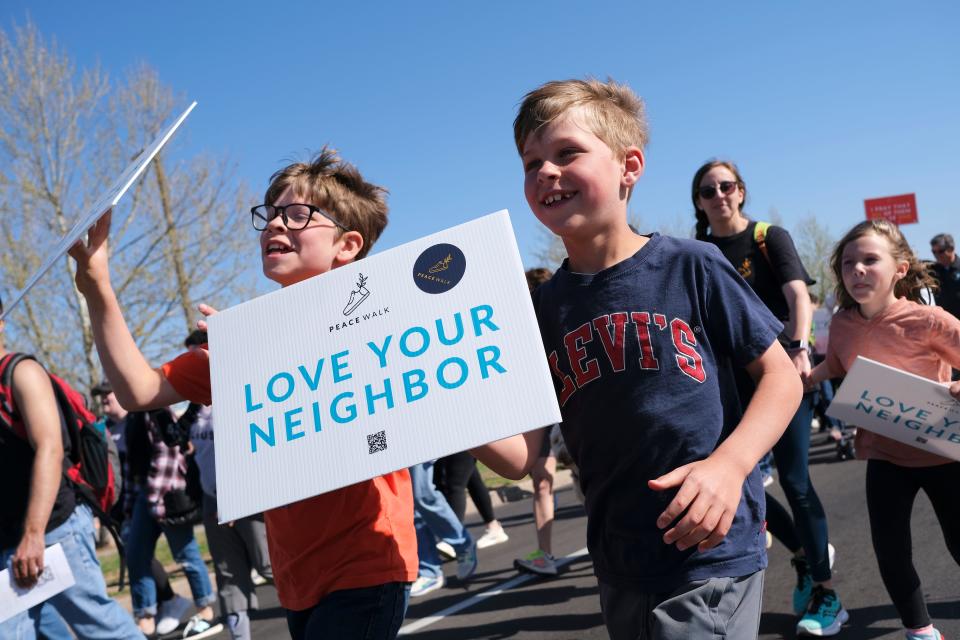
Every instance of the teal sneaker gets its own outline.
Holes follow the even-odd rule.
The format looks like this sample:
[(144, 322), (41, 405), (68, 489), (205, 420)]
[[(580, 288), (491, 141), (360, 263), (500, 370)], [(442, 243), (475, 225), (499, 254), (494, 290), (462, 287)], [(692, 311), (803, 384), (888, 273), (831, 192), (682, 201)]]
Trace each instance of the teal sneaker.
[(907, 630), (906, 635), (906, 640), (945, 640), (945, 638), (940, 631), (933, 627), (930, 631), (920, 632)]
[(797, 635), (829, 636), (836, 635), (841, 631), (842, 625), (848, 621), (849, 615), (843, 608), (835, 591), (831, 589), (827, 589), (820, 585), (815, 585), (807, 612), (797, 624)]
[(795, 615), (801, 616), (807, 611), (812, 597), (814, 583), (808, 569), (807, 561), (801, 557), (794, 557), (791, 561), (797, 575), (797, 581), (793, 591), (792, 605)]

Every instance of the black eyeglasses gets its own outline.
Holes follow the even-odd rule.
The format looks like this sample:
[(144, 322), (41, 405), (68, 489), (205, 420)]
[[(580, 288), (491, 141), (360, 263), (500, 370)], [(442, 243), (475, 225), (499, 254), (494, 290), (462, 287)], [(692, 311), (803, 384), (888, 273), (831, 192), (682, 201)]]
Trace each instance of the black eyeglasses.
[(698, 189), (697, 192), (700, 197), (705, 200), (711, 200), (716, 196), (719, 188), (719, 192), (724, 195), (728, 195), (734, 191), (738, 187), (738, 183), (734, 181), (721, 181), (718, 186), (703, 186)]
[(947, 253), (948, 250), (944, 248), (931, 248), (931, 252), (935, 255), (939, 255)]
[(299, 230), (304, 228), (308, 225), (314, 214), (318, 214), (325, 218), (344, 231), (351, 231), (325, 211), (313, 205), (297, 203), (293, 203), (285, 206), (259, 205), (251, 208), (252, 223), (254, 228), (259, 231), (265, 230), (271, 221), (279, 215), (288, 230)]

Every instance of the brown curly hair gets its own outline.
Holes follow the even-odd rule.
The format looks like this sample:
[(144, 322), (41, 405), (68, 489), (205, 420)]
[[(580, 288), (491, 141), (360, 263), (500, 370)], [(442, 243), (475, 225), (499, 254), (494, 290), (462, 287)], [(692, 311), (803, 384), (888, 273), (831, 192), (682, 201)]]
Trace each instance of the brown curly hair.
[(896, 225), (884, 219), (864, 221), (854, 226), (836, 245), (832, 254), (830, 264), (837, 283), (835, 291), (837, 304), (842, 308), (855, 308), (858, 304), (847, 291), (843, 283), (842, 266), (843, 252), (847, 244), (871, 233), (887, 239), (893, 258), (897, 261), (906, 261), (909, 265), (907, 273), (903, 278), (895, 283), (894, 293), (897, 298), (907, 298), (915, 302), (923, 302), (922, 293), (926, 288), (935, 291), (938, 287), (937, 281), (929, 271), (928, 267), (917, 258), (901, 231)]

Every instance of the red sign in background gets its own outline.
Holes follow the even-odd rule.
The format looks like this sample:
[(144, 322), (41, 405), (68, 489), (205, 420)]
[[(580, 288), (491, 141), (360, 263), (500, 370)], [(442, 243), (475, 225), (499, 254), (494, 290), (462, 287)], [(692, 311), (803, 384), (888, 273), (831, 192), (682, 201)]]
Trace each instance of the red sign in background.
[(915, 193), (872, 199), (864, 200), (867, 220), (885, 219), (898, 225), (918, 222), (918, 218)]

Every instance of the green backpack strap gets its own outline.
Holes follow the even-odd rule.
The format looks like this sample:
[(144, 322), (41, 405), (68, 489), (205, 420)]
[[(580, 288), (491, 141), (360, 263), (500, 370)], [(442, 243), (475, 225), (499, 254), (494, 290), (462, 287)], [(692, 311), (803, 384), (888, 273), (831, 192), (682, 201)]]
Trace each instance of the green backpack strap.
[(758, 221), (755, 225), (753, 234), (754, 240), (767, 262), (772, 265), (768, 252), (766, 241), (767, 232), (772, 223), (762, 221)]

